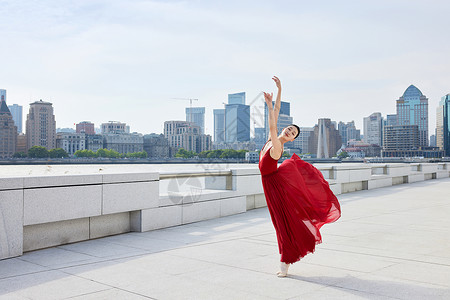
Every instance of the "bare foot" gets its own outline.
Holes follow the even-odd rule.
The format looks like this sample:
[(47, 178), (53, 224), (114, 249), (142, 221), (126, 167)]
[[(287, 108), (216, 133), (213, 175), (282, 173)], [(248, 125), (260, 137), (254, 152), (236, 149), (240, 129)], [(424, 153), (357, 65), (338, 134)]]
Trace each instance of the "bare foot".
[(277, 276), (280, 277), (286, 277), (288, 272), (288, 270), (290, 265), (283, 262), (281, 262), (280, 266), (280, 270), (281, 271), (277, 272)]

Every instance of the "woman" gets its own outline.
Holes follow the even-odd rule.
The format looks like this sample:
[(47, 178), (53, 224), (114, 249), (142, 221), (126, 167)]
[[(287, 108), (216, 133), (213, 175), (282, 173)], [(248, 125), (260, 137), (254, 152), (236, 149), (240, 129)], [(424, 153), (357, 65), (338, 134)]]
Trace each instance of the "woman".
[(280, 270), (276, 275), (283, 277), (287, 276), (289, 265), (299, 260), (307, 254), (314, 252), (316, 244), (321, 243), (321, 236), (319, 230), (324, 224), (336, 221), (340, 216), (340, 205), (320, 171), (308, 163), (303, 161), (294, 153), (290, 159), (285, 160), (278, 168), (278, 161), (283, 153), (283, 145), (294, 140), (299, 134), (299, 128), (295, 125), (290, 125), (282, 130), (281, 135), (277, 134), (277, 121), (280, 108), (281, 96), (281, 82), (277, 77), (273, 77), (278, 90), (274, 109), (272, 103), (273, 94), (264, 93), (265, 101), (268, 107), (269, 125), (269, 139), (261, 150), (259, 164), (266, 201), (276, 233), (281, 260)]

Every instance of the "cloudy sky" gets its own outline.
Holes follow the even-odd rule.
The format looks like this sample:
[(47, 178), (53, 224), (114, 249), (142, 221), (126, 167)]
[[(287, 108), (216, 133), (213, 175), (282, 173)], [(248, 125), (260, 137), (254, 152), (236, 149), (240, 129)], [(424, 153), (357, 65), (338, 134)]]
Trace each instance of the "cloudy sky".
[(284, 88), (282, 99), (291, 102), (291, 115), (299, 126), (313, 126), (319, 118), (327, 117), (337, 121), (354, 121), (361, 130), (364, 117), (378, 111), (384, 115), (395, 113), (395, 102), (410, 84), (416, 85), (429, 99), (430, 134), (434, 132), (436, 107), (441, 97), (450, 92), (450, 76), (449, 1), (382, 0), (378, 1), (218, 1), (74, 0), (42, 1), (0, 0), (0, 89), (7, 89), (7, 103), (24, 105), (24, 119), (31, 102), (41, 99), (54, 103), (57, 127), (73, 127), (74, 123), (87, 120), (98, 124), (112, 120), (125, 122), (131, 126), (131, 130), (144, 133), (162, 132), (164, 120), (185, 120), (184, 109), (189, 102), (171, 98), (199, 98), (194, 106), (206, 106), (206, 132), (213, 133), (213, 109), (222, 108), (228, 93), (247, 92), (247, 104), (252, 103), (252, 118), (258, 127), (262, 121), (258, 116), (264, 101), (257, 95), (262, 91), (274, 91), (271, 75), (280, 76)]

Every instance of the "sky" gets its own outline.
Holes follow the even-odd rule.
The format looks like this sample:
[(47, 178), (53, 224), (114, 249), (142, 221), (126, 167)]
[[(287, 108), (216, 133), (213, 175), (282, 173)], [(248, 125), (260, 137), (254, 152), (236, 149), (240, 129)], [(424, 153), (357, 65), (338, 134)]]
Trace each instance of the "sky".
[(0, 0), (0, 89), (7, 89), (7, 105), (18, 104), (24, 106), (24, 121), (30, 103), (40, 99), (53, 103), (57, 127), (74, 127), (74, 123), (91, 120), (98, 128), (102, 122), (117, 121), (128, 123), (133, 131), (143, 133), (162, 133), (164, 120), (185, 120), (185, 107), (189, 107), (189, 101), (172, 98), (196, 98), (192, 105), (206, 107), (206, 133), (213, 134), (213, 109), (223, 108), (229, 93), (246, 92), (247, 104), (251, 104), (252, 126), (262, 127), (263, 99), (260, 95), (261, 91), (276, 92), (271, 78), (274, 74), (280, 78), (283, 86), (282, 99), (291, 103), (291, 115), (300, 127), (313, 127), (319, 118), (330, 118), (334, 121), (355, 122), (362, 134), (363, 118), (380, 111), (383, 115), (396, 113), (395, 102), (410, 84), (415, 84), (429, 100), (429, 135), (434, 133), (436, 109), (441, 97), (450, 93), (450, 42), (448, 30), (450, 2), (430, 0), (329, 1), (215, 1), (90, 0), (20, 1)]

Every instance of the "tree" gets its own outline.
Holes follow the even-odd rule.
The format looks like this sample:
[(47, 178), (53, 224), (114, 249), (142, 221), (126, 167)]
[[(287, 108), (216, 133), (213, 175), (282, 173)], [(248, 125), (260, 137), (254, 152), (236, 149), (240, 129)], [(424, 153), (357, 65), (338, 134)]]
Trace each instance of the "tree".
[(345, 158), (349, 157), (349, 155), (346, 151), (342, 151), (338, 156), (338, 158)]
[(64, 149), (60, 148), (55, 148), (57, 149), (53, 149), (49, 150), (49, 154), (50, 158), (61, 158), (68, 157), (68, 154)]
[(183, 148), (180, 148), (176, 154), (175, 157), (184, 158), (191, 158), (197, 155), (196, 154), (196, 153), (192, 151), (188, 151)]
[(47, 158), (49, 157), (49, 153), (47, 149), (45, 147), (41, 146), (32, 146), (28, 151), (28, 157), (33, 158)]
[(103, 149), (98, 149), (96, 153), (98, 157), (105, 157), (103, 158), (107, 157), (107, 149), (101, 148)]
[(16, 158), (26, 158), (27, 156), (27, 154), (23, 152), (18, 152), (14, 153), (13, 157)]

